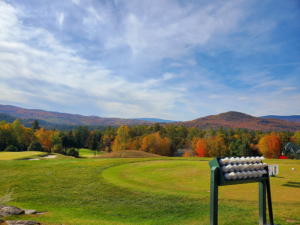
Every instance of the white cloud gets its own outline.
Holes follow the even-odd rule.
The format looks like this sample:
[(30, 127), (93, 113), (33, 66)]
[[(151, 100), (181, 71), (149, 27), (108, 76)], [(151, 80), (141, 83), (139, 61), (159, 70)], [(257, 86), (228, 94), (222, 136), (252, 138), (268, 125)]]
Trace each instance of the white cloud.
[(295, 87), (283, 87), (282, 90), (294, 90), (298, 88)]
[(65, 13), (58, 13), (57, 16), (57, 22), (60, 28), (62, 28), (64, 20), (65, 15), (63, 14)]
[[(117, 0), (105, 2), (72, 0), (74, 4), (65, 2), (51, 1), (51, 9), (45, 4), (40, 5), (47, 14), (39, 17), (35, 12), (41, 10), (25, 3), (8, 4), (0, 0), (0, 80), (7, 85), (0, 90), (0, 100), (8, 99), (12, 102), (36, 102), (40, 105), (45, 101), (70, 106), (94, 107), (92, 114), (96, 114), (97, 108), (107, 116), (125, 117), (152, 116), (183, 120), (214, 113), (211, 111), (234, 110), (260, 114), (267, 105), (272, 110), (271, 104), (286, 104), (284, 101), (296, 106), (297, 96), (290, 94), (294, 88), (300, 70), (289, 74), (275, 76), (272, 70), (274, 66), (282, 66), (287, 65), (296, 67), (297, 63), (276, 63), (271, 65), (271, 61), (252, 64), (251, 58), (263, 59), (261, 53), (266, 52), (273, 56), (280, 55), (280, 44), (269, 44), (269, 40), (273, 40), (270, 34), (278, 25), (279, 17), (257, 16), (257, 6), (261, 2), (233, 1), (221, 1), (198, 4), (168, 0), (138, 1), (134, 0), (122, 1)], [(270, 105), (260, 98), (266, 98)]]
[(220, 95), (210, 95), (209, 98), (211, 99), (222, 98), (222, 96)]
[(80, 4), (80, 0), (72, 0), (73, 3), (77, 5), (79, 5)]
[[(2, 65), (6, 65), (0, 67), (0, 79), (8, 84), (0, 89), (0, 99), (4, 101), (19, 102), (28, 102), (34, 95), (37, 101), (44, 101), (46, 100), (50, 102), (71, 105), (75, 102), (83, 104), (93, 104), (105, 111), (110, 116), (121, 114), (125, 117), (131, 117), (140, 116), (148, 114), (164, 115), (169, 114), (165, 111), (171, 110), (175, 106), (175, 101), (183, 96), (183, 90), (179, 91), (166, 88), (162, 89), (154, 89), (153, 87), (161, 86), (161, 81), (171, 79), (174, 75), (170, 73), (165, 73), (162, 79), (155, 79), (151, 78), (142, 82), (130, 82), (123, 78), (113, 75), (112, 71), (104, 68), (100, 63), (90, 62), (78, 56), (75, 50), (72, 50), (60, 44), (51, 33), (41, 28), (26, 27), (18, 20), (16, 11), (9, 5), (1, 2), (1, 7), (5, 16), (0, 17), (0, 32), (1, 37), (0, 42), (0, 60)], [(37, 40), (33, 46), (29, 43), (33, 40)], [(22, 90), (18, 90), (22, 85), (26, 87)], [(6, 18), (10, 20), (10, 24), (5, 22)], [(11, 36), (9, 37), (4, 34), (10, 32)]]
[(168, 80), (174, 78), (176, 75), (174, 73), (170, 73), (168, 72), (163, 75), (163, 80)]

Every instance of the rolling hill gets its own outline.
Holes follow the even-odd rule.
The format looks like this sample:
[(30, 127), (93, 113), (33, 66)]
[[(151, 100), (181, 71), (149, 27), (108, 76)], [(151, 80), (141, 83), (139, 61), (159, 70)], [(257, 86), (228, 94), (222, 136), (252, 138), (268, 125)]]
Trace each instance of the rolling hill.
[(217, 129), (221, 126), (224, 128), (245, 128), (249, 130), (261, 130), (266, 131), (270, 130), (281, 131), (300, 131), (300, 123), (271, 118), (266, 118), (254, 117), (243, 113), (231, 111), (230, 112), (218, 114), (196, 119), (191, 121), (176, 123), (175, 124), (181, 125), (188, 127), (195, 127), (204, 129), (208, 129), (212, 127), (213, 129)]
[(128, 124), (126, 125), (143, 124), (150, 124), (155, 122), (133, 119), (111, 118), (106, 118), (95, 116), (84, 116), (76, 114), (60, 113), (56, 112), (52, 112), (36, 109), (27, 109), (14, 106), (6, 105), (0, 105), (0, 113), (8, 114), (18, 118), (25, 119), (32, 119), (32, 118), (56, 124), (82, 125), (91, 125), (114, 126), (118, 126)]
[(281, 116), (273, 115), (269, 115), (267, 116), (263, 116), (259, 118), (271, 118), (283, 120), (288, 121), (295, 122), (299, 122), (300, 124), (300, 115), (283, 116)]
[[(156, 122), (137, 119), (107, 118), (104, 118), (96, 116), (85, 116), (74, 114), (63, 113), (32, 109), (26, 109), (18, 107), (5, 105), (0, 105), (0, 113), (6, 113), (1, 116), (10, 120), (6, 122), (12, 121), (14, 117), (20, 118), (22, 123), (29, 124), (35, 119), (39, 120), (40, 125), (51, 128), (55, 125), (68, 126), (72, 125), (75, 128), (69, 127), (56, 127), (59, 129), (75, 129), (78, 125), (95, 126), (117, 126), (124, 125), (153, 124)], [(211, 129), (209, 128), (217, 129), (221, 126), (224, 128), (245, 128), (249, 130), (260, 130), (267, 131), (271, 130), (280, 131), (300, 131), (300, 123), (273, 118), (266, 118), (256, 117), (238, 112), (231, 111), (228, 112), (196, 119), (191, 121), (181, 122), (170, 122), (167, 124), (182, 125), (188, 127), (195, 127), (205, 129)], [(91, 127), (91, 129), (98, 129), (95, 127)]]

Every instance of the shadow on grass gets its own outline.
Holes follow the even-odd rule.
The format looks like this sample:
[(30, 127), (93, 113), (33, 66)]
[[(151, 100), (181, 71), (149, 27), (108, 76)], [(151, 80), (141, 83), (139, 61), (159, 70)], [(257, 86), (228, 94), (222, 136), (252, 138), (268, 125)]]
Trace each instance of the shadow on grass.
[(300, 188), (300, 182), (286, 182), (288, 183), (281, 185), (284, 186), (289, 187)]

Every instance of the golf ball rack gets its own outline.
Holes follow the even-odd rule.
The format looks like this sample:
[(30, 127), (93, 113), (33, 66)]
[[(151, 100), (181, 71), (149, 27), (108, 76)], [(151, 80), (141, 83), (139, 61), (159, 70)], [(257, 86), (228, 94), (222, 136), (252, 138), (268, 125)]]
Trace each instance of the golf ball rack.
[[(219, 182), (219, 186), (228, 185), (234, 185), (238, 184), (247, 183), (258, 182), (264, 179), (269, 179), (268, 170), (268, 163), (262, 163), (263, 158), (261, 157), (253, 159), (249, 157), (243, 158), (245, 157), (237, 158), (231, 157), (223, 163), (221, 161), (227, 158), (216, 157), (211, 161), (209, 163), (211, 169), (214, 165), (220, 169)], [(236, 161), (238, 160), (233, 161), (233, 159), (240, 159), (242, 158), (246, 159), (242, 161)], [(229, 175), (230, 179), (226, 178)], [(224, 170), (226, 166), (227, 171)], [(260, 172), (260, 175), (256, 174)], [(247, 175), (244, 174), (247, 173)]]
[(274, 225), (273, 218), (271, 195), (270, 186), (270, 178), (268, 170), (268, 163), (263, 163), (264, 157), (234, 157), (228, 158), (229, 157), (220, 158), (222, 157), (217, 157), (212, 160), (208, 163), (211, 169), (211, 179), (210, 202), (210, 225), (218, 225), (218, 187), (221, 186), (242, 184), (258, 182), (259, 184), (259, 225), (266, 225), (266, 196), (268, 200), (269, 219), (270, 225)]

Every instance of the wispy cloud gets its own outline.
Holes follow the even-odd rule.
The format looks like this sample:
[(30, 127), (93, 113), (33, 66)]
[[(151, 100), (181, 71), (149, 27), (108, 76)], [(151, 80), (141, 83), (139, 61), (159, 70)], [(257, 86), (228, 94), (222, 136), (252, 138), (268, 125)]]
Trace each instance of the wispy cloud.
[[(296, 104), (299, 99), (299, 77), (300, 67), (299, 42), (295, 37), (300, 33), (297, 24), (291, 22), (300, 19), (295, 10), (295, 1), (280, 3), (275, 7), (271, 1), (229, 1), (181, 3), (171, 0), (155, 1), (87, 1), (73, 0), (69, 2), (53, 1), (32, 5), (29, 1), (0, 1), (0, 102), (43, 109), (91, 115), (122, 117), (159, 117), (180, 120), (186, 120), (226, 111), (235, 110), (258, 116), (264, 112), (270, 114), (298, 113), (300, 109)], [(289, 112), (277, 105), (289, 105), (295, 105)], [(281, 32), (281, 26), (285, 26), (285, 32)]]

